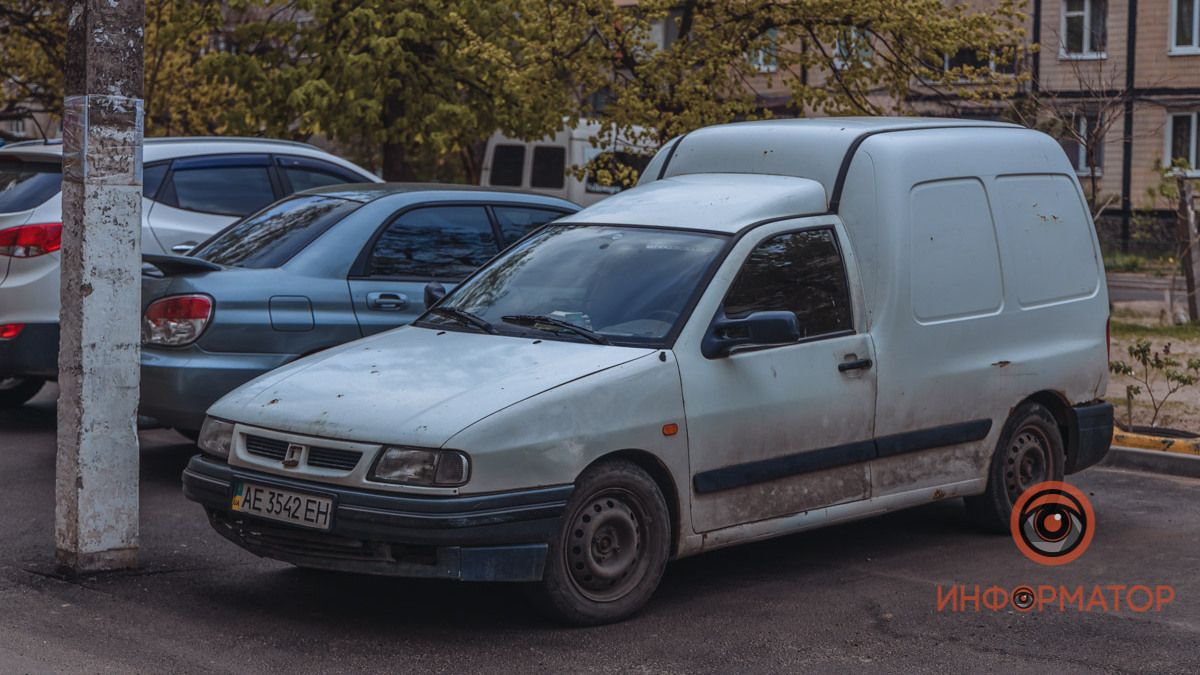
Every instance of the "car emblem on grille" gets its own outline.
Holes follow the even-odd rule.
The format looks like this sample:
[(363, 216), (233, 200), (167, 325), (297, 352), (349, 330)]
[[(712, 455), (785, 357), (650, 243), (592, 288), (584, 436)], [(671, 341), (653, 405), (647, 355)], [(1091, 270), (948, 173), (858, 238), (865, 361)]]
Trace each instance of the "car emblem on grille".
[(300, 457), (306, 446), (300, 444), (290, 443), (287, 447), (286, 453), (282, 461), (283, 466), (287, 468), (294, 468), (298, 466), (300, 462)]

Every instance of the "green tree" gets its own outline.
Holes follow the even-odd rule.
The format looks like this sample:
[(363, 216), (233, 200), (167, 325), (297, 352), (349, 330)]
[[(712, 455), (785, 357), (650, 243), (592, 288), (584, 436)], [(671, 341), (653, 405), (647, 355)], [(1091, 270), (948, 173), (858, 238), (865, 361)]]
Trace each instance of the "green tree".
[(286, 11), (264, 12), (275, 4), (265, 0), (242, 0), (230, 4), (245, 16), (257, 14), (261, 19), (241, 22), (233, 36), (241, 51), (214, 55), (204, 64), (211, 76), (224, 78), (255, 94), (228, 112), (231, 129), (303, 138), (319, 132), (346, 144), (379, 148), (383, 177), (392, 180), (428, 179), (444, 175), (478, 179), (482, 143), (497, 129), (518, 137), (537, 138), (561, 128), (565, 117), (573, 119), (579, 108), (579, 92), (600, 73), (579, 81), (575, 73), (594, 71), (599, 45), (590, 46), (590, 5), (526, 0), (300, 0), (289, 4)]
[[(200, 66), (227, 25), (222, 2), (215, 0), (146, 0), (145, 126), (147, 135), (181, 135), (223, 133), (228, 123), (222, 112), (246, 94), (226, 81), (206, 76)], [(59, 117), (62, 109), (65, 59), (66, 3), (48, 3), (43, 0), (0, 0), (0, 119), (23, 118), (37, 112)]]
[[(951, 104), (1010, 95), (1021, 77), (1009, 74), (1019, 57), (1025, 17), (1022, 0), (1001, 0), (985, 11), (974, 11), (962, 4), (940, 0), (677, 0), (643, 0), (632, 8), (618, 8), (609, 0), (588, 0), (604, 18), (594, 25), (608, 59), (602, 66), (609, 77), (603, 116), (611, 123), (595, 141), (607, 145), (618, 136), (653, 148), (678, 135), (706, 125), (768, 116), (757, 96), (762, 90), (783, 89), (791, 98), (791, 115), (893, 114), (911, 112), (917, 99)], [(957, 59), (948, 68), (944, 56), (965, 54), (974, 58)]]

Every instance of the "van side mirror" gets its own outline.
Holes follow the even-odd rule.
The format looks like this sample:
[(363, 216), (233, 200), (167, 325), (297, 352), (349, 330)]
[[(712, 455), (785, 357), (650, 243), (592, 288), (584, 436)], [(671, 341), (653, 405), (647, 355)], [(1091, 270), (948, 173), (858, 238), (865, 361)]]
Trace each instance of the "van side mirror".
[(802, 337), (796, 314), (788, 311), (765, 311), (755, 312), (743, 318), (733, 319), (727, 318), (722, 310), (714, 320), (702, 342), (702, 354), (707, 358), (717, 358), (728, 355), (738, 347), (747, 346), (764, 346), (784, 344), (795, 342)]
[(426, 309), (433, 307), (442, 299), (446, 296), (447, 292), (444, 286), (440, 283), (435, 281), (431, 281), (424, 287), (423, 298), (424, 304)]

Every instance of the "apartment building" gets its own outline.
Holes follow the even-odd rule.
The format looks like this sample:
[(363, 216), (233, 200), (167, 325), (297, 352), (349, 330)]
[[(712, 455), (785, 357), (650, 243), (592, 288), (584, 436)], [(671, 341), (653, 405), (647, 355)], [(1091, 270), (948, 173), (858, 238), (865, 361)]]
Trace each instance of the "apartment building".
[[(1101, 154), (1090, 162), (1085, 148), (1068, 145), (1068, 152), (1081, 176), (1091, 181), (1090, 165), (1095, 163), (1100, 193), (1119, 199), (1120, 207), (1112, 214), (1121, 219), (1122, 239), (1127, 241), (1133, 210), (1166, 210), (1166, 204), (1155, 202), (1147, 193), (1162, 180), (1161, 169), (1177, 158), (1188, 162), (1188, 175), (1200, 179), (1200, 0), (1033, 0), (1034, 29), (1030, 38), (1042, 47), (1033, 58), (1032, 94), (1077, 108), (1079, 125), (1109, 124), (1103, 141), (1095, 150)], [(1117, 115), (1119, 119), (1103, 120), (1103, 115)]]

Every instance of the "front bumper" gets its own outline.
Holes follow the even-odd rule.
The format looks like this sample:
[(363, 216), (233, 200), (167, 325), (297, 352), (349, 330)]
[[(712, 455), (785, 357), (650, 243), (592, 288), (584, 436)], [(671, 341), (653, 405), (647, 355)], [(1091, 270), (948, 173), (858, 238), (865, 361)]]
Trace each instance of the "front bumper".
[[(465, 581), (535, 581), (542, 578), (549, 540), (558, 533), (560, 518), (574, 486), (568, 485), (475, 496), (438, 497), (386, 494), (279, 477), (232, 466), (198, 454), (183, 472), (184, 496), (205, 506), (213, 527), (222, 535), (255, 554), (303, 566), (382, 575), (457, 579)], [(334, 506), (331, 529), (327, 532), (303, 529), (230, 511), (234, 483), (241, 481), (332, 497)]]
[(297, 357), (289, 354), (231, 354), (207, 352), (194, 346), (181, 349), (167, 349), (152, 347), (143, 347), (141, 359), (141, 398), (139, 404), (139, 414), (154, 418), (163, 425), (184, 430), (199, 430), (209, 407), (224, 395), (258, 376), (285, 364)]
[(1070, 422), (1073, 427), (1070, 431), (1065, 473), (1070, 474), (1083, 470), (1101, 461), (1110, 449), (1114, 430), (1114, 409), (1111, 403), (1101, 401), (1073, 407)]
[(15, 338), (0, 341), (0, 377), (41, 377), (53, 379), (57, 377), (57, 365), (60, 329), (57, 323), (47, 324), (27, 324)]

